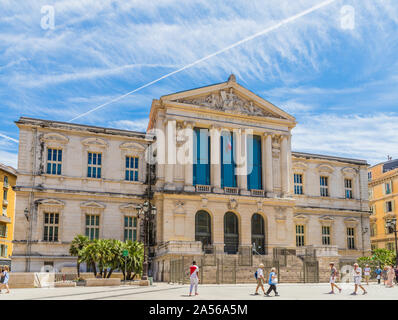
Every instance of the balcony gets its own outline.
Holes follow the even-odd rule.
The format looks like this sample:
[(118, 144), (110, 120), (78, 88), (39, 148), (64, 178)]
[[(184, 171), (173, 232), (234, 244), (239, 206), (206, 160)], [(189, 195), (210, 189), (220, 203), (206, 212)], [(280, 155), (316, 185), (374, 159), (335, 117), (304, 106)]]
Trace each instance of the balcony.
[(11, 223), (11, 218), (7, 216), (1, 215), (0, 216), (0, 223), (4, 223), (8, 224)]
[(251, 195), (254, 196), (260, 197), (264, 197), (264, 190), (252, 189), (251, 190)]
[(224, 187), (224, 192), (225, 194), (229, 194), (238, 195), (239, 191), (239, 189), (235, 187)]
[(210, 193), (211, 191), (211, 186), (209, 185), (196, 185), (195, 188), (196, 188), (196, 192), (203, 193)]

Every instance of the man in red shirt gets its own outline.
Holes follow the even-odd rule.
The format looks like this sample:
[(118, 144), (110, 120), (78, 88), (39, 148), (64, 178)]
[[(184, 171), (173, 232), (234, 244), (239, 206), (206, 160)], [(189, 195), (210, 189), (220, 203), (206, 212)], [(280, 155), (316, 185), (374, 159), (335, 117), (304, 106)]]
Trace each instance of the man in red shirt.
[(198, 295), (198, 284), (200, 280), (199, 277), (198, 272), (199, 274), (199, 268), (196, 264), (196, 261), (193, 261), (191, 266), (190, 267), (190, 290), (189, 297), (190, 295), (191, 297), (193, 288), (195, 287), (195, 295)]

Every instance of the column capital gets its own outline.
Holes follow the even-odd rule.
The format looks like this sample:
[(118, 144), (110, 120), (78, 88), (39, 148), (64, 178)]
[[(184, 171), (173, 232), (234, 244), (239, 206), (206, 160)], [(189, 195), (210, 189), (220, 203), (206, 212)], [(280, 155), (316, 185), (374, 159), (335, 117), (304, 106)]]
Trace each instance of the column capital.
[(220, 125), (216, 124), (212, 124), (210, 127), (211, 130), (216, 130), (221, 131), (222, 127)]
[(183, 124), (184, 128), (193, 128), (195, 126), (195, 122), (193, 121), (184, 121)]

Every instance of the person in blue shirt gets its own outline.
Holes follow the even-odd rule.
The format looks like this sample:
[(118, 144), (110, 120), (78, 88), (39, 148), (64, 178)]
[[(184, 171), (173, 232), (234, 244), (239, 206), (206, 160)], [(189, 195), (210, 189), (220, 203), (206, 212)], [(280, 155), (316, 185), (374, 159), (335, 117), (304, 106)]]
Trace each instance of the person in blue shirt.
[(276, 269), (277, 268), (273, 267), (269, 275), (269, 279), (268, 283), (270, 287), (269, 288), (265, 295), (268, 297), (272, 290), (273, 292), (274, 290), (275, 296), (279, 296), (279, 295), (276, 288), (277, 282), (278, 282), (277, 277)]
[(380, 266), (377, 266), (376, 270), (375, 270), (377, 281), (378, 279), (378, 283), (379, 285), (381, 281), (381, 277), (382, 269), (381, 271)]

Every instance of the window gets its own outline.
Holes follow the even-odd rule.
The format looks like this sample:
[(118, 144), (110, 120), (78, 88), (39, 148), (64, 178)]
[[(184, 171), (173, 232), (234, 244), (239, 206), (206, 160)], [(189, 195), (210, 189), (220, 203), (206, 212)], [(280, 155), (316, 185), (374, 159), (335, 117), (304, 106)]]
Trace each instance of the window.
[(85, 235), (91, 240), (95, 239), (99, 239), (99, 224), (100, 216), (98, 215), (86, 215), (86, 230)]
[(137, 217), (133, 217), (125, 216), (124, 219), (124, 241), (130, 240), (133, 241), (137, 241)]
[(350, 179), (344, 179), (345, 191), (345, 198), (348, 199), (352, 199), (353, 197), (352, 184), (352, 180)]
[(193, 147), (193, 157), (194, 161), (193, 166), (193, 185), (210, 185), (210, 137), (208, 129), (200, 128), (194, 128)]
[(47, 169), (46, 173), (49, 174), (57, 175), (61, 175), (62, 163), (62, 150), (60, 149), (56, 149), (48, 148), (47, 151)]
[(237, 187), (237, 178), (235, 170), (236, 166), (234, 153), (236, 148), (236, 142), (233, 133), (226, 131), (222, 131), (221, 136), (220, 150), (221, 154), (221, 188), (228, 187)]
[(376, 248), (377, 250), (377, 245), (375, 244), (371, 244), (371, 249), (373, 252)]
[(305, 238), (304, 229), (304, 225), (296, 225), (296, 246), (298, 247), (305, 246)]
[(7, 237), (7, 225), (5, 224), (0, 224), (0, 237)]
[(388, 213), (393, 211), (393, 202), (391, 201), (386, 201), (385, 204), (385, 212), (387, 212)]
[(87, 177), (97, 178), (101, 178), (101, 176), (102, 154), (100, 153), (88, 152), (88, 166)]
[(368, 181), (371, 181), (372, 179), (372, 172), (368, 172)]
[(8, 183), (8, 177), (6, 176), (4, 176), (4, 187), (8, 187), (9, 186)]
[(300, 195), (304, 194), (303, 193), (303, 175), (301, 174), (294, 174), (294, 193)]
[(385, 182), (385, 194), (391, 194), (391, 182), (387, 182), (386, 184)]
[(125, 176), (125, 180), (130, 181), (138, 181), (138, 170), (139, 158), (137, 157), (126, 156), (126, 165)]
[(7, 207), (3, 207), (2, 210), (2, 214), (3, 216), (7, 216)]
[(195, 241), (201, 241), (203, 246), (204, 247), (210, 245), (211, 245), (211, 218), (208, 212), (201, 210), (196, 213), (195, 218)]
[(368, 192), (369, 200), (372, 200), (373, 198), (373, 188), (371, 187), (369, 187)]
[(329, 196), (328, 189), (328, 177), (321, 176), (320, 179), (320, 193), (322, 197), (327, 197)]
[(8, 195), (8, 191), (9, 190), (5, 189), (3, 191), (3, 200), (7, 200)]
[(258, 190), (262, 189), (262, 172), (261, 137), (254, 135), (248, 135), (247, 140), (247, 168), (248, 172), (247, 179), (247, 184), (248, 190), (254, 189)]
[(59, 218), (59, 213), (44, 213), (44, 235), (43, 240), (45, 241), (54, 242), (58, 241)]
[(354, 228), (350, 227), (348, 228), (347, 229), (347, 245), (348, 249), (355, 249), (355, 232)]
[(265, 241), (265, 228), (264, 219), (260, 214), (256, 213), (252, 216), (251, 222), (252, 236), (252, 241), (253, 249), (258, 253), (263, 255), (266, 254)]
[(377, 234), (377, 225), (375, 224), (371, 224), (370, 230), (371, 236), (372, 237), (376, 236)]
[(388, 220), (385, 227), (385, 234), (393, 234), (394, 232), (394, 227), (390, 224), (391, 222), (392, 221)]
[(238, 219), (236, 215), (232, 212), (227, 212), (224, 216), (224, 251), (229, 254), (236, 254), (238, 251), (239, 242)]
[(393, 251), (395, 254), (395, 247), (394, 243), (387, 243), (386, 246), (387, 250)]
[(330, 226), (322, 226), (322, 245), (329, 245), (331, 244), (330, 233)]
[(3, 244), (1, 244), (0, 247), (0, 256), (3, 257), (7, 257), (7, 252), (8, 246)]

